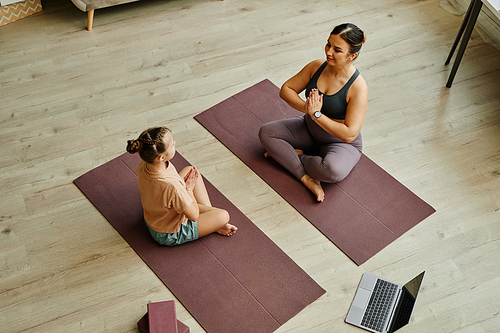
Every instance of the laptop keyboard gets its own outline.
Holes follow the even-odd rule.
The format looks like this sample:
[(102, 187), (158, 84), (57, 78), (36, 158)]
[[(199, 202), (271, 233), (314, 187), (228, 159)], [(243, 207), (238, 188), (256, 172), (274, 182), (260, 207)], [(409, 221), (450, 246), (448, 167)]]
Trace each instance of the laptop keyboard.
[(364, 315), (361, 324), (366, 327), (376, 331), (381, 332), (384, 324), (389, 313), (391, 304), (397, 289), (397, 285), (380, 279), (378, 279)]

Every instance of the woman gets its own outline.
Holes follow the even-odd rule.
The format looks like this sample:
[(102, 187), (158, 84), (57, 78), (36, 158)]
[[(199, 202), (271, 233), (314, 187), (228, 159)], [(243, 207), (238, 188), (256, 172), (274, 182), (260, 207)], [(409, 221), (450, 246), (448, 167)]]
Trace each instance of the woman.
[[(368, 93), (367, 84), (352, 63), (356, 59), (365, 40), (364, 32), (352, 23), (346, 23), (335, 27), (328, 38), (325, 48), (326, 59), (315, 60), (308, 64), (297, 74), (284, 83), (280, 91), (280, 97), (297, 110), (306, 114), (302, 117), (273, 121), (262, 126), (259, 135), (262, 144), (267, 150), (265, 157), (271, 156), (296, 177), (316, 196), (317, 201), (323, 202), (325, 194), (320, 182), (334, 183), (343, 180), (358, 162), (362, 152), (362, 140), (360, 132), (366, 114)], [(298, 96), (304, 89), (306, 93), (306, 102)]]
[(127, 151), (132, 154), (138, 152), (142, 160), (137, 170), (145, 221), (151, 235), (159, 244), (171, 246), (183, 244), (214, 232), (227, 236), (231, 235), (238, 229), (229, 223), (229, 215), (227, 211), (212, 207), (211, 203), (202, 178), (198, 170), (193, 166), (184, 167), (178, 174), (170, 160), (175, 156), (175, 142), (169, 129), (165, 127), (156, 127), (144, 131), (137, 140), (128, 140)]

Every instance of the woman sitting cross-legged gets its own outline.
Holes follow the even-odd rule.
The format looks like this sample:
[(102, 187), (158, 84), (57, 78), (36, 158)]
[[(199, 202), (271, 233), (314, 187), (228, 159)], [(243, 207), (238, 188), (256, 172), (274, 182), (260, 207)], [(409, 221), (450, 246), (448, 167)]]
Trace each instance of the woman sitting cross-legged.
[(185, 167), (179, 173), (170, 161), (175, 156), (175, 142), (169, 129), (165, 127), (155, 127), (143, 131), (137, 140), (128, 140), (127, 151), (132, 154), (138, 152), (142, 160), (137, 171), (145, 222), (153, 238), (160, 244), (170, 246), (179, 245), (209, 234), (215, 232), (225, 236), (230, 236), (236, 232), (237, 228), (228, 223), (230, 218), (226, 210), (212, 207), (202, 176), (194, 166)]
[[(260, 141), (267, 151), (266, 156), (271, 156), (305, 185), (316, 197), (317, 201), (323, 202), (325, 194), (320, 182), (334, 183), (341, 181), (350, 173), (361, 157), (362, 141), (360, 132), (366, 114), (368, 90), (366, 82), (352, 63), (357, 57), (365, 38), (363, 31), (353, 24), (347, 23), (335, 27), (329, 36), (325, 48), (326, 59), (320, 59), (310, 62), (297, 74), (284, 83), (279, 94), (289, 105), (306, 114), (302, 117), (272, 121), (262, 126), (259, 133)], [(298, 94), (306, 90), (306, 98), (305, 102)]]

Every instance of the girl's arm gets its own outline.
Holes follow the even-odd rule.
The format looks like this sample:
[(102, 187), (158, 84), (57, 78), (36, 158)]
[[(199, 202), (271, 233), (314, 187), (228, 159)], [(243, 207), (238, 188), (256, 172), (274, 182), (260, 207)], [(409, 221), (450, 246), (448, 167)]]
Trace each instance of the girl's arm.
[(199, 206), (194, 194), (194, 188), (196, 184), (196, 180), (199, 175), (195, 168), (191, 168), (188, 173), (184, 178), (186, 185), (186, 189), (188, 193), (192, 199), (191, 205), (182, 212), (186, 215), (189, 220), (194, 221), (198, 221), (199, 213)]
[(193, 200), (190, 206), (184, 210), (184, 216), (185, 214), (187, 218), (192, 221), (198, 221), (199, 215), (199, 206), (195, 198), (192, 190), (188, 190), (189, 195), (190, 195)]

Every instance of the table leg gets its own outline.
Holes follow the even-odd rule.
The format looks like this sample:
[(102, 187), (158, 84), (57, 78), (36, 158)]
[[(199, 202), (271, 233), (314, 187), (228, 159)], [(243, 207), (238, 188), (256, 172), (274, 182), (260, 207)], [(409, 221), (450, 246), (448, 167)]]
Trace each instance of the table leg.
[[(466, 48), (472, 32), (482, 7), (482, 0), (472, 0), (462, 26), (466, 23), (464, 28), (460, 28), (464, 34), (462, 38), (462, 41), (459, 47), (458, 52), (453, 65), (446, 87), (450, 88), (451, 86)], [(452, 55), (456, 46), (455, 43), (452, 49), (453, 52), (450, 52), (449, 58), (451, 58)], [(457, 38), (454, 42), (458, 43)], [(459, 31), (459, 35), (461, 35), (461, 31)], [(446, 64), (450, 62), (448, 59)], [(459, 36), (456, 37), (459, 39)]]
[(465, 15), (458, 32), (447, 59), (445, 63), (445, 66), (449, 64), (458, 44), (462, 36), (465, 29), (470, 18), (470, 16), (474, 3), (477, 0), (472, 0)]

